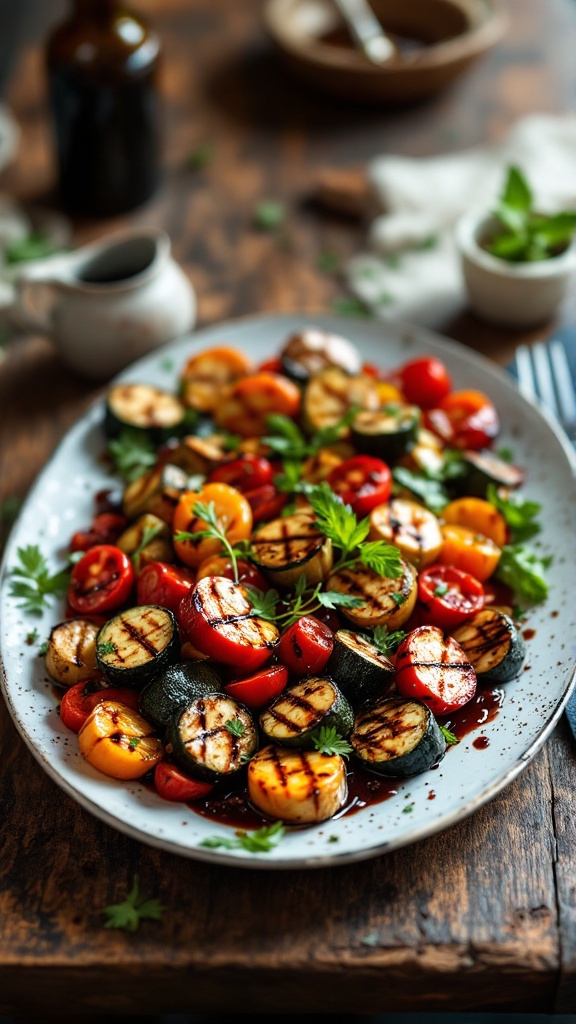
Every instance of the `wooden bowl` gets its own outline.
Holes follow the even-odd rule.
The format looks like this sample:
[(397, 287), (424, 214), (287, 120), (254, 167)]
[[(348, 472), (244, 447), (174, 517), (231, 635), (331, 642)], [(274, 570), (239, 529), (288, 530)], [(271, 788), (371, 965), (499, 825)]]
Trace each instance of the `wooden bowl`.
[(391, 105), (398, 105), (422, 99), (444, 88), (501, 39), (508, 21), (497, 0), (371, 0), (372, 6), (383, 27), (397, 43), (397, 52), (386, 64), (379, 66), (370, 62), (366, 56), (354, 46), (331, 0), (269, 0), (264, 11), (264, 26), (287, 66), (304, 81), (330, 94), (345, 98)]

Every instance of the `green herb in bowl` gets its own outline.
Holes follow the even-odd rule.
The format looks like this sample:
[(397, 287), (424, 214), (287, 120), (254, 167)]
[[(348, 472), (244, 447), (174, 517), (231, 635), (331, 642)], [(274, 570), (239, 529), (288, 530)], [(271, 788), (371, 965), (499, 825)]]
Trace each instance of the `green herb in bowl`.
[(534, 208), (534, 196), (528, 181), (518, 167), (511, 164), (508, 168), (504, 187), (493, 213), (496, 224), (482, 241), (483, 248), (493, 255), (511, 262), (525, 262), (549, 259), (561, 254), (572, 242), (576, 228), (576, 210), (559, 212), (551, 215), (539, 214)]

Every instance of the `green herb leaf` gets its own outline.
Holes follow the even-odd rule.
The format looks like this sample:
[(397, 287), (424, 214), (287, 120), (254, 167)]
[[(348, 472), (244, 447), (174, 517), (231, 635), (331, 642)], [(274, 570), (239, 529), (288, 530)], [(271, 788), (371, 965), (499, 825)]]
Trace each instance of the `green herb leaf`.
[(119, 437), (110, 441), (107, 449), (112, 459), (115, 469), (128, 484), (139, 478), (156, 464), (157, 456), (156, 450), (147, 435), (136, 430), (126, 429), (121, 432)]
[(512, 262), (543, 260), (555, 255), (571, 242), (576, 228), (576, 211), (563, 211), (553, 215), (538, 214), (533, 208), (534, 197), (529, 184), (521, 170), (514, 166), (509, 166), (503, 190), (494, 213), (500, 224), (500, 230), (494, 233), (484, 247), (493, 255)]
[(252, 610), (251, 614), (272, 622), (276, 621), (276, 608), (279, 601), (279, 593), (274, 588), (264, 592), (253, 586), (246, 586), (245, 590), (249, 601), (252, 606)]
[(361, 545), (360, 554), (360, 561), (379, 575), (389, 578), (399, 578), (402, 574), (402, 559), (398, 548), (383, 541), (371, 541)]
[(520, 545), (504, 545), (496, 572), (496, 577), (511, 588), (515, 595), (529, 603), (538, 603), (546, 599), (549, 588), (544, 576), (545, 570), (550, 564), (550, 558), (542, 558)]
[(444, 596), (448, 591), (448, 583), (439, 583), (435, 588), (433, 594), (438, 597)]
[(541, 505), (534, 501), (520, 501), (515, 497), (511, 495), (504, 497), (499, 495), (498, 490), (493, 484), (489, 484), (487, 490), (487, 499), (503, 516), (511, 532), (513, 543), (522, 542), (539, 533), (541, 529), (540, 523), (536, 522), (536, 517), (541, 511)]
[(237, 717), (226, 722), (225, 727), (228, 732), (233, 736), (238, 738), (243, 736), (245, 731), (245, 727), (243, 722)]
[(344, 315), (363, 317), (369, 317), (373, 316), (372, 311), (359, 299), (352, 297), (342, 297), (334, 300), (331, 305), (332, 311), (336, 314), (346, 316)]
[(420, 473), (403, 466), (395, 466), (392, 472), (394, 481), (402, 487), (408, 490), (423, 502), (422, 503), (433, 512), (439, 512), (445, 507), (449, 500), (449, 495), (440, 481), (423, 472)]
[(9, 574), (11, 578), (10, 589), (10, 595), (21, 599), (20, 606), (30, 613), (39, 614), (49, 605), (48, 597), (61, 597), (66, 593), (69, 583), (69, 573), (67, 569), (50, 575), (47, 561), (36, 544), (17, 549), (17, 554), (20, 564), (12, 568)]
[(410, 803), (410, 804), (405, 805), (403, 809), (403, 813), (410, 813), (413, 811), (414, 807), (414, 803)]
[(363, 542), (369, 533), (370, 525), (368, 517), (358, 522), (350, 506), (344, 504), (333, 492), (325, 481), (309, 491), (308, 497), (316, 518), (316, 522), (319, 528), (345, 555)]
[(392, 592), (391, 596), (393, 600), (398, 607), (404, 603), (406, 599), (404, 595), (400, 592)]
[(130, 737), (129, 744), (129, 749), (133, 752), (142, 741), (142, 737), (136, 736), (135, 735)]
[(158, 536), (164, 529), (164, 521), (153, 525), (144, 527), (141, 540), (137, 548), (131, 553), (130, 558), (133, 565), (137, 568), (139, 567), (140, 556), (154, 538)]
[(208, 837), (201, 841), (199, 845), (208, 848), (243, 849), (253, 853), (263, 853), (270, 852), (277, 844), (285, 833), (285, 826), (279, 821), (272, 825), (263, 827), (255, 831), (248, 832), (243, 830), (238, 830), (235, 834), (235, 838), (221, 837)]
[(285, 217), (285, 207), (283, 203), (271, 200), (264, 200), (259, 203), (254, 212), (253, 219), (254, 224), (258, 229), (271, 231), (276, 229), (282, 225)]
[(102, 641), (97, 644), (97, 654), (102, 657), (116, 652), (116, 648), (115, 644), (111, 641)]
[(327, 755), (339, 755), (347, 757), (353, 748), (337, 731), (335, 727), (321, 726), (311, 734), (315, 749)]
[(362, 599), (349, 594), (332, 591), (319, 591), (317, 597), (319, 604), (324, 607), (331, 609), (335, 609), (339, 607), (348, 608), (360, 607), (364, 603)]
[(105, 928), (116, 928), (131, 932), (136, 932), (142, 919), (161, 920), (163, 908), (158, 899), (145, 898), (139, 892), (139, 877), (135, 874), (132, 888), (127, 898), (122, 903), (108, 906), (103, 909), (103, 914), (107, 919)]
[(446, 741), (448, 745), (454, 745), (459, 743), (460, 741), (457, 736), (450, 731), (444, 726), (439, 724), (439, 728)]
[(401, 630), (389, 632), (387, 625), (381, 625), (375, 627), (373, 632), (372, 641), (377, 648), (385, 655), (394, 652), (407, 635), (405, 631)]
[(202, 170), (213, 161), (215, 154), (215, 148), (213, 144), (209, 143), (204, 143), (199, 145), (189, 153), (186, 161), (186, 165), (189, 170), (194, 171)]

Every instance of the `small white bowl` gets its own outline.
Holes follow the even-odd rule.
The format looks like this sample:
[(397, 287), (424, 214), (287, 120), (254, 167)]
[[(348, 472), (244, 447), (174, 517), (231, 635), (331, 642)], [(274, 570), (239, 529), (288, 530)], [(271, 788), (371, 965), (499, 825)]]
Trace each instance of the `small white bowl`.
[(479, 317), (491, 323), (513, 327), (525, 328), (549, 321), (566, 295), (576, 270), (576, 245), (572, 245), (559, 255), (535, 262), (515, 263), (493, 256), (480, 246), (480, 239), (488, 234), (495, 223), (494, 218), (485, 212), (469, 212), (462, 217), (456, 227), (456, 240), (471, 308)]

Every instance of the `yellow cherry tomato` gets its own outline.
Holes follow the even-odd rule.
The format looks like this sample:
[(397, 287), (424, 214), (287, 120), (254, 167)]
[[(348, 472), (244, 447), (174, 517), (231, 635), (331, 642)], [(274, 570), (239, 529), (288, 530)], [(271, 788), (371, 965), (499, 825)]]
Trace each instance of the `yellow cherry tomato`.
[(80, 752), (89, 764), (104, 774), (117, 779), (128, 780), (142, 777), (162, 759), (164, 752), (162, 741), (154, 734), (154, 728), (136, 711), (119, 702), (109, 700), (96, 705), (84, 723), (78, 735)]
[(378, 396), (382, 405), (399, 402), (404, 404), (405, 400), (401, 391), (395, 384), (385, 381), (378, 381), (376, 384), (376, 388)]
[[(235, 488), (223, 483), (207, 483), (200, 492), (185, 492), (179, 500), (174, 513), (173, 526), (175, 535), (181, 532), (195, 533), (205, 530), (209, 524), (203, 519), (195, 515), (193, 509), (197, 503), (214, 506), (215, 515), (218, 523), (231, 545), (250, 537), (253, 520), (251, 506), (245, 497)], [(208, 557), (222, 553), (222, 542), (216, 538), (207, 537), (197, 540), (174, 540), (174, 548), (181, 561), (186, 565), (196, 568)]]
[(490, 578), (496, 569), (501, 555), (501, 549), (489, 538), (477, 533), (473, 530), (457, 525), (446, 524), (441, 527), (443, 538), (443, 545), (438, 558), (439, 563), (450, 565), (474, 576), (482, 582)]
[(497, 546), (502, 547), (507, 541), (508, 531), (506, 521), (500, 512), (489, 502), (483, 499), (475, 497), (463, 497), (451, 502), (443, 509), (441, 516), (447, 524), (462, 526), (492, 540)]

